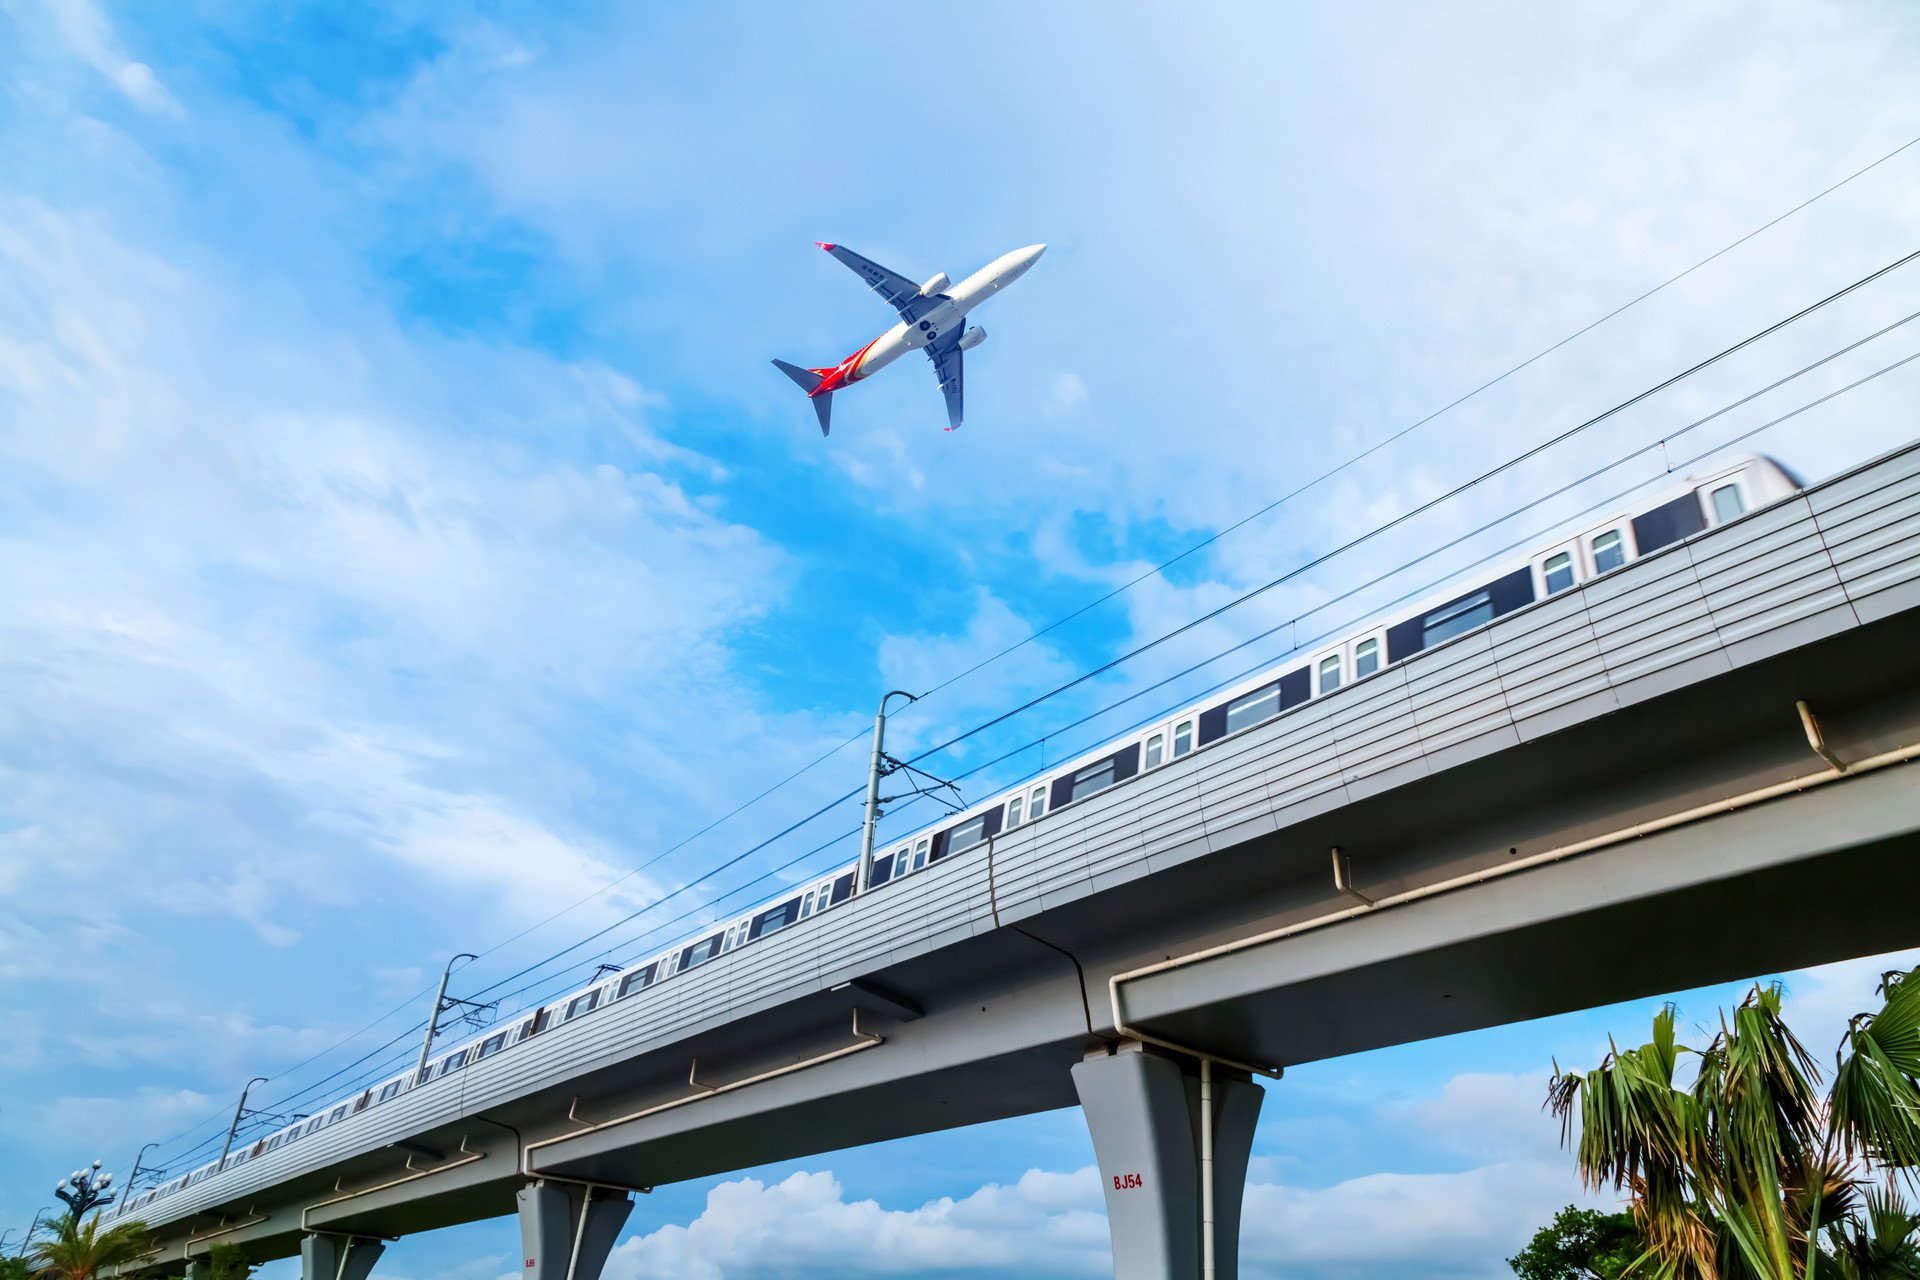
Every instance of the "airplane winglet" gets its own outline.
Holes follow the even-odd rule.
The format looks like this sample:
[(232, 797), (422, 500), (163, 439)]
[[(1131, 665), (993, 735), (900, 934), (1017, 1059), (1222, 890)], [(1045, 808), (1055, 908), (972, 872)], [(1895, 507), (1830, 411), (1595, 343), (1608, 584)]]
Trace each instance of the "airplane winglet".
[(829, 252), (838, 247), (835, 243), (815, 241), (816, 246)]

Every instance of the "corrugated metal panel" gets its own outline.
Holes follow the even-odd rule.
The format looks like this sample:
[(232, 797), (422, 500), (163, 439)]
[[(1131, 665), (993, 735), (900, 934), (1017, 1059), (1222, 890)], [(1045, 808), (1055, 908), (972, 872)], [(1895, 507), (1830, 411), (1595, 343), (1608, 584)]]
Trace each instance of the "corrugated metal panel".
[(1493, 628), (1489, 634), (1506, 704), (1520, 739), (1531, 739), (1618, 706), (1594, 631), (1584, 592), (1571, 589), (1514, 616), (1507, 624)]
[(1623, 704), (1649, 698), (1696, 679), (1732, 669), (1723, 650), (1695, 572), (1690, 545), (1681, 545), (1591, 582), (1584, 588), (1594, 635), (1615, 692)]
[(1701, 543), (1693, 554), (1699, 581), (1719, 635), (1733, 663), (1751, 662), (1853, 626), (1858, 622), (1815, 526), (1812, 512), (1803, 498), (1795, 498), (1746, 517)]
[(1915, 526), (1920, 524), (1920, 448), (1913, 448), (1872, 468), (1857, 472), (1807, 495), (1819, 528), (1850, 599), (1863, 622), (1871, 622), (1920, 605), (1920, 537), (1916, 537)]

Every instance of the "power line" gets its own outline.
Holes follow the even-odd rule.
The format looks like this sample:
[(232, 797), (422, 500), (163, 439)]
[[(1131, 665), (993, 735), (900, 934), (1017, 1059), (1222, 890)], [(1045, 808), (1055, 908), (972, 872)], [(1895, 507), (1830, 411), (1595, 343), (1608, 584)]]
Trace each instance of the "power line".
[[(1914, 312), (1842, 347), (1661, 437), (1656, 441), (1629, 452), (1506, 513), (1453, 538), (1392, 569), (1316, 605), (1312, 609), (1236, 643), (1151, 685), (987, 761), (955, 776), (956, 781), (971, 778), (1046, 741), (1057, 738), (1167, 684), (1290, 627), (1297, 627), (1302, 620), (1385, 582), (1516, 518), (1567, 494), (1634, 459), (1650, 455), (1694, 431), (1814, 371), (1907, 324), (1920, 319), (1920, 312)], [(1859, 380), (1680, 463), (1683, 467), (1781, 423), (1920, 358), (1918, 354), (1894, 362)], [(1280, 660), (1276, 657), (1259, 663), (1194, 696), (1205, 696)], [(1422, 584), (1380, 608), (1392, 609), (1435, 587), (1441, 578)], [(1615, 502), (1635, 488), (1637, 484), (1615, 492), (1571, 518), (1579, 518)], [(1475, 563), (1506, 555), (1543, 535), (1544, 529), (1506, 546)], [(791, 865), (792, 861), (722, 895), (715, 904)], [(1343, 630), (1352, 623), (1313, 636), (1305, 645), (1317, 644), (1336, 630)], [(699, 910), (695, 909), (651, 929), (649, 936)], [(1120, 732), (1122, 736), (1160, 717), (1154, 716)], [(801, 856), (797, 862), (829, 846), (824, 845)], [(1296, 652), (1304, 645), (1295, 641), (1286, 652)], [(1441, 579), (1457, 576), (1462, 570), (1449, 570)], [(1551, 522), (1553, 527), (1567, 522), (1565, 518)], [(845, 834), (834, 839), (829, 845), (846, 838)]]
[[(1909, 264), (1920, 258), (1917, 250), (1768, 325), (1712, 355), (1536, 445), (1530, 447), (1465, 482), (1167, 632), (909, 758), (912, 763), (920, 762), (1039, 706), (1225, 614), (1443, 504), (1602, 423)], [(704, 883), (862, 793), (856, 787), (654, 901), (558, 951), (525, 966), (475, 993), (482, 996), (558, 961)]]
[[(1247, 524), (1271, 512), (1403, 438), (1412, 432), (1474, 398), (1682, 280), (1891, 160), (1920, 143), (1920, 137), (1915, 137), (1889, 151), (1679, 272), (1612, 309), (1586, 325), (1492, 378), (1480, 384), (1418, 420), (1395, 432), (1251, 513), (1200, 540), (1174, 556), (1074, 610), (1031, 632), (1024, 638), (950, 676), (928, 690), (928, 695), (943, 690), (1124, 593), (1213, 544)], [(856, 734), (697, 831), (593, 892), (487, 949), (482, 955), (491, 955), (560, 918), (705, 835), (811, 770), (864, 735), (864, 731)], [(337, 1050), (399, 1011), (395, 1009), (328, 1048), (320, 1051), (301, 1063), (282, 1072), (281, 1076), (288, 1075)], [(189, 1135), (207, 1124), (216, 1122), (220, 1118), (215, 1114), (157, 1145), (168, 1145)], [(542, 961), (504, 980), (509, 981), (546, 962)], [(1111, 664), (1082, 678), (1090, 678), (1110, 668)], [(989, 727), (1007, 717), (999, 717), (981, 727)], [(590, 942), (594, 937), (603, 936), (604, 929), (583, 941)], [(940, 750), (960, 740), (955, 739), (933, 750)], [(788, 832), (782, 831), (769, 839), (777, 839)], [(1018, 714), (1024, 707), (1008, 714)], [(1207, 619), (1197, 619), (1195, 625)]]
[[(1537, 498), (1512, 511), (1457, 536), (1449, 542), (1390, 570), (1332, 600), (1320, 603), (1306, 613), (1219, 652), (1168, 679), (1174, 679), (1197, 670), (1225, 655), (1246, 647), (1289, 626), (1296, 626), (1301, 619), (1324, 610), (1329, 605), (1351, 597), (1445, 551), (1468, 541), (1511, 520), (1517, 515), (1545, 504), (1638, 457), (1646, 456), (1700, 427), (1815, 369), (1819, 368), (1881, 336), (1920, 317), (1920, 311), (1847, 345), (1758, 390), (1740, 398), (1703, 417), (1699, 418), (1651, 443), (1620, 456), (1547, 494)], [(1920, 352), (1914, 352), (1804, 404), (1729, 439), (1715, 444), (1678, 464), (1684, 467), (1769, 430), (1812, 409), (1830, 402), (1915, 361), (1920, 359)], [(651, 933), (655, 933), (686, 917), (737, 893), (759, 881), (788, 868), (855, 834), (858, 829), (850, 829), (826, 843), (804, 853), (785, 864), (727, 892), (714, 902), (690, 909), (675, 919), (654, 927)], [(1070, 725), (1054, 731), (1049, 737), (1065, 732), (1139, 697), (1151, 690), (1143, 690), (1130, 695)], [(1537, 538), (1541, 535), (1536, 531), (1482, 558), (1479, 563), (1503, 556)], [(358, 1089), (362, 1081), (379, 1079), (388, 1074), (388, 1063), (396, 1064), (409, 1055), (404, 1052), (391, 1058), (355, 1083), (354, 1088)], [(1621, 496), (1638, 486), (1630, 486), (1626, 489), (1609, 494), (1579, 514), (1583, 516), (1602, 509), (1618, 501)], [(967, 771), (962, 777), (972, 776), (1035, 745), (1031, 742), (998, 758)], [(1213, 686), (1209, 692), (1217, 690), (1244, 676), (1278, 661), (1278, 657), (1265, 660), (1244, 672)], [(1433, 585), (1429, 583), (1415, 588), (1394, 603), (1401, 603)], [(605, 955), (634, 944), (643, 939), (634, 939), (618, 944), (601, 955)], [(209, 1139), (175, 1159), (183, 1159), (211, 1143)], [(351, 1070), (355, 1063), (325, 1079), (330, 1080)], [(1303, 646), (1296, 641), (1286, 652), (1297, 652)], [(321, 1080), (302, 1092), (310, 1092), (327, 1081)], [(376, 1050), (358, 1061), (364, 1062), (381, 1052)], [(1316, 643), (1331, 630), (1308, 643)], [(1556, 525), (1566, 523), (1565, 518), (1554, 521)], [(1459, 571), (1455, 570), (1443, 576), (1456, 576)], [(388, 1042), (389, 1046), (398, 1042), (397, 1038)], [(1140, 724), (1150, 723), (1154, 716)]]
[[(1722, 247), (1716, 251), (1460, 396), (1154, 567), (929, 688), (920, 700), (939, 692), (1133, 588), (1253, 521), (1289, 502), (1506, 380), (1609, 321), (1673, 285), (1902, 153), (1920, 143), (1920, 136), (1911, 139)], [(1517, 465), (1533, 455), (1560, 443), (1570, 435), (1586, 429), (1786, 326), (1913, 259), (1914, 254), (1814, 304), (1802, 311), (1618, 405), (1595, 418), (1515, 459), (1509, 465)], [(865, 735), (857, 733), (798, 771), (599, 890), (482, 954), (489, 954), (598, 896), (645, 867), (653, 865), (785, 785)], [(1088, 679), (1092, 679), (1150, 647), (1153, 647), (1211, 619), (1214, 613), (1195, 620), (1184, 627), (957, 737), (911, 758), (914, 762), (955, 745), (973, 733), (1004, 721)], [(645, 909), (617, 921), (566, 950), (569, 952), (644, 913)], [(558, 955), (536, 962), (493, 985), (497, 988), (543, 965)], [(748, 852), (748, 855), (789, 833), (793, 828), (775, 834)], [(1253, 596), (1280, 585), (1283, 577), (1250, 594)], [(1231, 602), (1216, 614), (1241, 604), (1250, 596)], [(801, 826), (824, 813), (824, 809), (800, 820)], [(829, 809), (848, 798), (846, 795), (829, 803)], [(717, 867), (734, 865), (739, 858)], [(1373, 532), (1385, 532), (1391, 524)], [(1309, 570), (1317, 561), (1301, 567)], [(1402, 519), (1419, 514), (1418, 509)], [(1480, 478), (1491, 478), (1498, 470)], [(1338, 548), (1330, 556), (1347, 548)], [(1437, 502), (1454, 495), (1444, 495)]]

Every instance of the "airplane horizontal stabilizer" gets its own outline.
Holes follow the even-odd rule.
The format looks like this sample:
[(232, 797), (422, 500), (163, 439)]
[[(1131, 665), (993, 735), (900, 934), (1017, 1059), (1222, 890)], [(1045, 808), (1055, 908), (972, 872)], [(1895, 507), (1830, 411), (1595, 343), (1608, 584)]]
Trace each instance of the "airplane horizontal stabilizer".
[(771, 363), (810, 395), (823, 379), (821, 374), (810, 369), (800, 367), (775, 358)]

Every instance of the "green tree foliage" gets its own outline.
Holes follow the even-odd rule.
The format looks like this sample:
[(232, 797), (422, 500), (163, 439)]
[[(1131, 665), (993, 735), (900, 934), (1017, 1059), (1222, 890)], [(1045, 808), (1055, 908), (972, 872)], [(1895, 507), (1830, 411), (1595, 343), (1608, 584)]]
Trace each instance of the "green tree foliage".
[(1894, 1191), (1887, 1189), (1868, 1193), (1864, 1212), (1828, 1227), (1827, 1246), (1836, 1280), (1920, 1280), (1920, 1219)]
[(1520, 1280), (1617, 1280), (1645, 1249), (1644, 1241), (1629, 1212), (1606, 1213), (1569, 1206), (1557, 1213), (1551, 1223), (1537, 1232), (1524, 1250), (1506, 1261)]
[[(1586, 1184), (1625, 1192), (1646, 1248), (1625, 1274), (1650, 1280), (1809, 1280), (1822, 1274), (1841, 1280), (1907, 1280), (1919, 1224), (1894, 1191), (1892, 1178), (1920, 1170), (1920, 972), (1888, 975), (1880, 986), (1883, 1008), (1852, 1018), (1837, 1055), (1831, 1092), (1819, 1095), (1820, 1070), (1781, 1019), (1780, 987), (1755, 987), (1703, 1050), (1677, 1043), (1671, 1008), (1656, 1017), (1648, 1044), (1614, 1052), (1589, 1073), (1555, 1073), (1547, 1103), (1560, 1118)], [(1876, 1175), (1888, 1179), (1885, 1191), (1862, 1194)], [(1692, 1083), (1682, 1083), (1682, 1061), (1694, 1068)]]
[(0, 1256), (0, 1280), (30, 1280), (32, 1272), (26, 1258), (18, 1256)]
[(149, 1250), (146, 1225), (137, 1221), (121, 1223), (103, 1230), (97, 1216), (81, 1224), (70, 1214), (57, 1221), (53, 1237), (36, 1243), (27, 1255), (27, 1261), (33, 1275), (43, 1280), (91, 1280), (104, 1269), (135, 1261)]
[(207, 1271), (208, 1280), (248, 1280), (253, 1269), (242, 1247), (230, 1242), (216, 1242), (210, 1248)]

